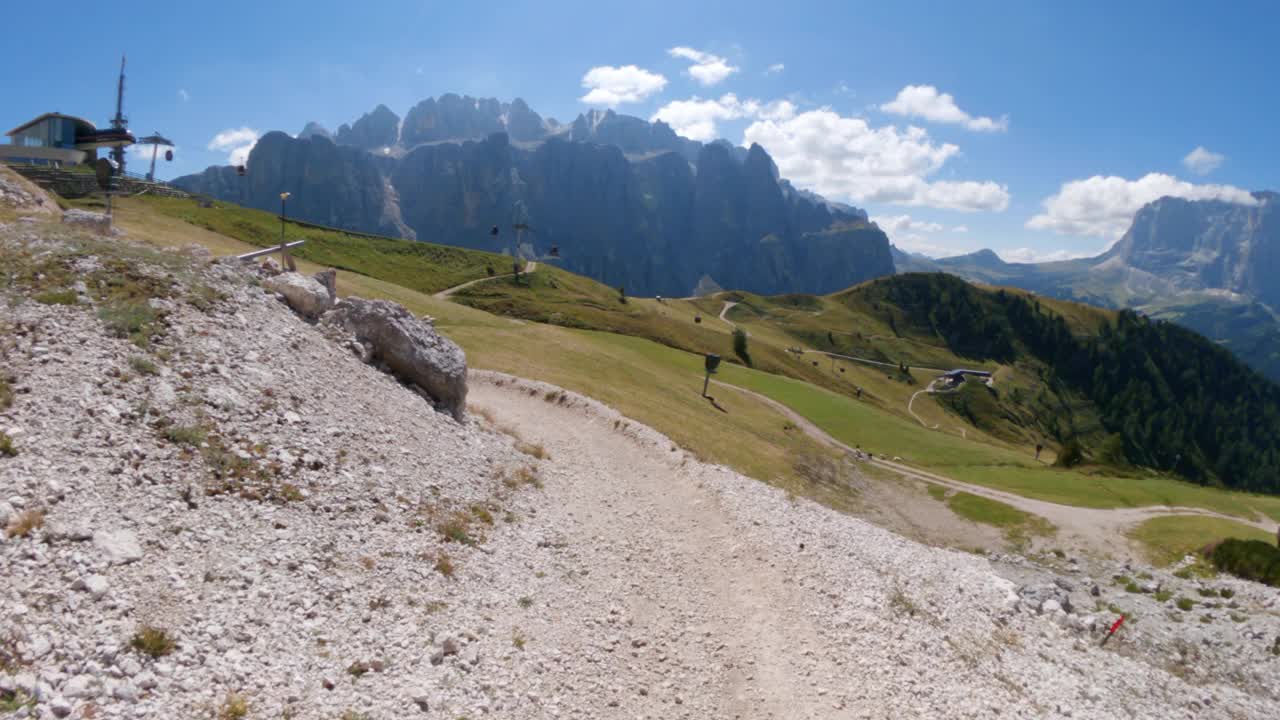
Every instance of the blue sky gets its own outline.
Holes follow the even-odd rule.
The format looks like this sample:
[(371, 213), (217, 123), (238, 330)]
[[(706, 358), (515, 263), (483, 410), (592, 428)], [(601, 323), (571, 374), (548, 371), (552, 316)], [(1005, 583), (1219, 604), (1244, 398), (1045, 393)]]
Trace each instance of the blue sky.
[(311, 2), (130, 3), (128, 14), (91, 23), (63, 23), (32, 2), (5, 11), (14, 28), (56, 24), (55, 34), (12, 33), (0, 121), (7, 129), (41, 112), (59, 109), (105, 125), (114, 110), (114, 81), (121, 51), (129, 55), (127, 111), (136, 135), (159, 129), (178, 143), (177, 158), (157, 172), (167, 178), (224, 162), (251, 134), (277, 129), (295, 133), (310, 119), (333, 129), (384, 102), (401, 116), (418, 100), (448, 92), (505, 99), (520, 96), (542, 115), (568, 121), (584, 110), (611, 104), (620, 113), (664, 118), (684, 134), (761, 142), (796, 184), (869, 210), (899, 245), (942, 256), (991, 246), (1010, 260), (1096, 253), (1116, 239), (1137, 206), (1164, 193), (1248, 202), (1247, 190), (1278, 189), (1280, 94), (1274, 91), (1280, 6), (1266, 3), (868, 3), (658, 2), (450, 3), (394, 1), (348, 3)]

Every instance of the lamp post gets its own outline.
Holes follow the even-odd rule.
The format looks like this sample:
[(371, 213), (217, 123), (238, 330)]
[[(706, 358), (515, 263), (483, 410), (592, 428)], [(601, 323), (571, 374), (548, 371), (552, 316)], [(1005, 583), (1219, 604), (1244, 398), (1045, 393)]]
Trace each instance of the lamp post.
[(280, 217), (281, 221), (280, 240), (280, 250), (282, 261), (282, 269), (287, 269), (291, 271), (295, 269), (287, 248), (285, 238), (286, 201), (292, 194), (288, 192), (283, 192), (280, 194), (281, 206)]

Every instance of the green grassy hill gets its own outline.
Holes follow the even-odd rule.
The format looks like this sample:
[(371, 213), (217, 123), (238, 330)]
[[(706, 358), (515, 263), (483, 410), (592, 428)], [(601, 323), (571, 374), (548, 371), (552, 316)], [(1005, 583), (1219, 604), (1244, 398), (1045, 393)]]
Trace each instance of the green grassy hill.
[[(390, 298), (437, 319), (437, 325), (466, 349), (470, 364), (544, 380), (599, 398), (639, 421), (654, 426), (697, 455), (810, 496), (821, 494), (797, 468), (799, 458), (825, 451), (781, 415), (748, 396), (723, 389), (714, 392), (725, 413), (700, 398), (702, 352), (718, 352), (730, 361), (718, 379), (762, 394), (792, 408), (842, 441), (968, 481), (1053, 501), (1099, 508), (1161, 504), (1200, 506), (1250, 518), (1258, 511), (1280, 519), (1280, 499), (1198, 486), (1155, 471), (1097, 465), (1062, 470), (1034, 460), (1033, 432), (1012, 420), (1001, 430), (967, 422), (960, 411), (920, 392), (937, 373), (920, 369), (926, 362), (941, 367), (984, 367), (996, 371), (995, 390), (1006, 403), (1017, 388), (1044, 387), (1035, 359), (1020, 353), (1011, 361), (962, 355), (948, 345), (946, 333), (917, 322), (904, 307), (876, 313), (886, 289), (873, 281), (831, 296), (760, 297), (742, 293), (695, 299), (621, 298), (616, 290), (542, 263), (524, 285), (501, 277), (469, 287), (448, 303), (427, 294), (443, 287), (448, 272), (461, 281), (485, 276), (490, 255), (458, 251), (471, 260), (459, 271), (434, 266), (430, 259), (406, 262), (393, 249), (414, 243), (334, 238), (324, 263), (361, 270), (339, 274), (339, 293)], [(193, 202), (133, 199), (120, 203), (119, 218), (131, 235), (163, 244), (198, 242), (226, 254), (276, 242), (265, 234), (274, 216), (231, 208), (217, 220), (198, 216)], [(1038, 298), (1044, 314), (1063, 318), (1073, 337), (1092, 338), (1118, 316), (1082, 306)], [(734, 361), (731, 333), (735, 325), (748, 331), (753, 370)], [(892, 363), (890, 367), (833, 358), (813, 352), (824, 343), (843, 354), (857, 352)], [(966, 286), (990, 303), (999, 291)], [(260, 218), (247, 226), (235, 221), (240, 211)], [(724, 321), (718, 318), (726, 300), (737, 300)], [(912, 365), (908, 375), (898, 371), (897, 361)], [(1006, 291), (1005, 296), (1027, 298), (1025, 293)], [(825, 497), (823, 501), (839, 506), (840, 498)], [(301, 270), (316, 269), (303, 257)]]
[[(1173, 326), (1065, 301), (1040, 298), (1025, 291), (980, 287), (943, 274), (910, 274), (874, 280), (829, 296), (789, 295), (769, 298), (736, 291), (698, 300), (637, 300), (585, 278), (549, 269), (520, 286), (508, 281), (478, 284), (458, 294), (458, 301), (486, 311), (561, 325), (634, 335), (695, 353), (718, 352), (734, 364), (747, 364), (733, 352), (730, 334), (735, 325), (748, 331), (752, 367), (823, 387), (868, 406), (990, 448), (1030, 457), (1038, 443), (1050, 447), (1049, 460), (1068, 442), (1082, 445), (1093, 472), (1133, 477), (1135, 466), (1180, 474), (1201, 483), (1280, 492), (1271, 470), (1278, 466), (1275, 441), (1256, 429), (1257, 424), (1280, 429), (1280, 391), (1201, 337)], [(991, 387), (967, 383), (954, 394), (919, 394), (941, 370), (959, 367), (987, 370), (995, 375)], [(1215, 391), (1220, 383), (1234, 388), (1229, 398)], [(725, 313), (726, 323), (717, 317), (727, 301), (737, 303)], [(1262, 461), (1259, 468), (1240, 461), (1246, 455)]]
[[(495, 254), (443, 245), (387, 238), (318, 227), (310, 224), (286, 221), (284, 236), (286, 243), (305, 238), (306, 244), (291, 251), (293, 255), (321, 265), (363, 274), (425, 293), (437, 292), (469, 280), (486, 277), (491, 269), (495, 272), (509, 271), (510, 259)], [(278, 245), (281, 238), (281, 223), (277, 215), (228, 203), (216, 202), (205, 208), (188, 199), (144, 197), (135, 200), (155, 213), (189, 223), (257, 247)]]

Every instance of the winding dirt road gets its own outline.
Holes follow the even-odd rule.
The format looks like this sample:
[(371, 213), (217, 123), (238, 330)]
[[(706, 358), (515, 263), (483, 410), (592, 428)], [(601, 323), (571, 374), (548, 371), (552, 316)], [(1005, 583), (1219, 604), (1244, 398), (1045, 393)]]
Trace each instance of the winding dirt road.
[[(1219, 518), (1246, 524), (1273, 534), (1277, 531), (1277, 523), (1261, 516), (1250, 519), (1199, 508), (1174, 506), (1149, 506), (1134, 508), (1088, 508), (1054, 503), (965, 482), (883, 458), (872, 458), (872, 464), (908, 477), (995, 500), (1044, 518), (1058, 527), (1060, 544), (1073, 544), (1082, 549), (1100, 554), (1113, 554), (1118, 547), (1128, 547), (1136, 556), (1137, 548), (1131, 545), (1126, 534), (1133, 526), (1151, 518), (1174, 515), (1194, 515)], [(853, 450), (787, 406), (759, 393), (714, 380), (717, 385), (752, 396), (776, 409), (812, 438), (834, 449), (849, 452)]]
[[(455, 293), (461, 290), (479, 283), (501, 278), (511, 277), (514, 273), (505, 273), (471, 280), (434, 293), (433, 297), (437, 299), (447, 299)], [(531, 273), (537, 268), (537, 263), (532, 261), (527, 261), (522, 273), (527, 274)]]
[(724, 304), (718, 318), (727, 324), (731, 327), (736, 328), (736, 325), (731, 321), (727, 319), (726, 315), (728, 311), (739, 303), (731, 301), (724, 301)]

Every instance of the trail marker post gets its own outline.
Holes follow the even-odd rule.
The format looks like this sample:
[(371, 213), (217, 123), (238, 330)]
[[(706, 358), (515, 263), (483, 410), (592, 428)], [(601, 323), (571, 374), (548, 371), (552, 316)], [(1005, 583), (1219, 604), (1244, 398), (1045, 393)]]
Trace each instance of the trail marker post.
[(1107, 634), (1100, 644), (1104, 647), (1114, 634), (1118, 631), (1125, 621), (1125, 616), (1121, 615), (1111, 626)]
[(112, 198), (115, 176), (119, 173), (120, 166), (112, 159), (103, 157), (97, 160), (94, 165), (96, 181), (105, 194), (106, 235), (110, 235), (113, 223), (113, 213)]
[(288, 250), (285, 237), (286, 200), (291, 196), (290, 192), (280, 192), (281, 208), (280, 216), (281, 224), (279, 251), (281, 255), (281, 261), (282, 269), (292, 271), (296, 269)]
[(707, 392), (709, 384), (710, 375), (715, 373), (721, 360), (720, 356), (716, 354), (706, 354), (704, 361), (704, 365), (706, 373), (702, 394), (703, 398), (707, 397)]

